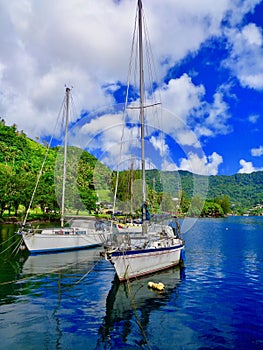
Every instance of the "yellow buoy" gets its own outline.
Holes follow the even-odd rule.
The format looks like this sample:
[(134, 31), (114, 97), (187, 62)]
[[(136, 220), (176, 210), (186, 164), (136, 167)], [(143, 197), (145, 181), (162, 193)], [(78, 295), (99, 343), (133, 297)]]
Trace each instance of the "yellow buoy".
[(162, 282), (156, 283), (150, 281), (149, 283), (148, 281), (148, 287), (151, 288), (156, 289), (160, 291), (163, 291), (165, 288), (164, 284)]

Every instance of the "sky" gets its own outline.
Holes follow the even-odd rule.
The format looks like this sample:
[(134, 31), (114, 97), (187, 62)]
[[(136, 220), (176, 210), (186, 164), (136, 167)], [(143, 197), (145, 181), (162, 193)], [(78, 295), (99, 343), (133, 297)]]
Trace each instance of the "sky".
[[(188, 170), (198, 174), (213, 175), (229, 175), (263, 170), (263, 59), (263, 0), (220, 0), (215, 2), (210, 0), (144, 0), (143, 4), (156, 72), (155, 89), (161, 97), (164, 121), (159, 128), (165, 136), (163, 138), (152, 126), (153, 120), (149, 117), (148, 122), (150, 126), (147, 144), (155, 153), (156, 166), (166, 170)], [(138, 124), (132, 124), (133, 116), (123, 128), (119, 104), (125, 102), (124, 95), (127, 80), (137, 0), (0, 0), (0, 117), (9, 125), (16, 124), (18, 130), (22, 130), (32, 139), (43, 140), (54, 134), (57, 118), (65, 92), (65, 86), (71, 87), (74, 101), (74, 113), (72, 117), (70, 139), (71, 143), (86, 149), (112, 168), (117, 164), (120, 141), (131, 129), (135, 134)], [(127, 157), (130, 149), (123, 147)]]

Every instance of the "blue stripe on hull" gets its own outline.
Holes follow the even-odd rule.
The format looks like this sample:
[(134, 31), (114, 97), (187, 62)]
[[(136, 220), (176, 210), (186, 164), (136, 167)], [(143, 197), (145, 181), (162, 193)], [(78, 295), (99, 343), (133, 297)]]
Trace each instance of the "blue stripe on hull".
[(81, 250), (88, 249), (96, 247), (101, 246), (101, 244), (93, 244), (95, 245), (83, 246), (79, 247), (63, 248), (46, 249), (44, 250), (33, 250), (29, 251), (31, 255), (36, 255), (40, 254), (53, 253), (64, 252), (68, 251)]
[(118, 251), (112, 252), (111, 255), (115, 257), (118, 256), (128, 255), (145, 254), (143, 253), (162, 252), (177, 249), (183, 248), (184, 246), (183, 244), (181, 245), (169, 247), (159, 248), (146, 249), (136, 250)]

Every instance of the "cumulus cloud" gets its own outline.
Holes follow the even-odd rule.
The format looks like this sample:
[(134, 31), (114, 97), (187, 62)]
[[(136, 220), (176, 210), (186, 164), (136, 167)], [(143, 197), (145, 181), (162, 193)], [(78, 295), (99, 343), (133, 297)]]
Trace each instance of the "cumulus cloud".
[[(0, 7), (1, 39), (0, 70), (1, 96), (0, 101), (1, 113), (9, 124), (16, 123), (20, 129), (24, 129), (32, 136), (40, 136), (44, 133), (52, 132), (52, 120), (57, 113), (64, 84), (73, 85), (78, 111), (91, 109), (114, 102), (104, 90), (105, 83), (126, 82), (132, 30), (136, 4), (126, 0), (118, 2), (104, 0), (88, 3), (84, 0), (78, 1), (78, 5), (69, 0), (45, 1), (18, 1), (1, 2)], [(172, 65), (192, 51), (196, 51), (205, 40), (220, 33), (222, 20), (227, 13), (235, 13), (236, 7), (225, 0), (215, 3), (206, 0), (177, 2), (169, 0), (162, 1), (152, 0), (145, 2), (146, 13), (152, 46), (157, 63), (157, 75), (161, 78)], [(186, 92), (185, 87), (189, 82), (185, 76), (175, 87), (171, 81), (169, 89), (175, 93), (171, 107), (176, 107), (179, 114), (186, 113), (195, 103), (195, 99), (202, 94), (201, 87), (191, 87), (194, 91)], [(260, 36), (253, 27), (244, 31), (243, 36), (251, 45), (259, 45)], [(240, 16), (249, 9), (243, 7)], [(189, 98), (185, 94), (192, 95), (193, 101)]]
[(218, 169), (219, 165), (223, 162), (223, 157), (215, 152), (214, 151), (211, 155), (207, 157), (203, 155), (202, 157), (198, 156), (198, 155), (193, 153), (189, 153), (188, 158), (181, 159), (180, 164), (180, 168), (181, 170), (185, 170), (201, 175), (215, 175), (218, 173)]
[[(171, 79), (167, 85), (163, 85), (161, 91), (162, 101), (166, 108), (171, 111), (175, 115), (182, 120), (186, 121), (187, 118), (191, 110), (199, 108), (205, 93), (204, 85), (195, 86), (190, 78), (187, 74), (183, 74), (180, 78), (176, 79)], [(165, 120), (164, 125), (169, 121)], [(170, 120), (170, 127), (172, 123)]]
[(225, 62), (225, 66), (231, 69), (239, 80), (242, 86), (252, 88), (256, 90), (263, 90), (263, 65), (262, 61), (263, 49), (262, 42), (263, 44), (262, 30), (253, 23), (250, 23), (240, 29), (236, 28), (232, 28), (225, 32), (231, 46), (231, 53), (229, 58)]
[(241, 159), (239, 163), (240, 163), (241, 167), (238, 172), (239, 173), (245, 173), (249, 174), (253, 172), (259, 171), (263, 171), (263, 167), (257, 167), (259, 168), (254, 167), (252, 162), (245, 161), (244, 159)]
[(255, 171), (255, 169), (252, 163), (253, 162), (248, 162), (243, 159), (241, 159), (240, 162), (239, 162), (242, 168), (240, 169), (239, 169), (238, 173), (251, 173)]
[(162, 138), (158, 138), (154, 136), (153, 135), (150, 139), (150, 141), (155, 149), (155, 150), (160, 151), (158, 152), (162, 155), (165, 155), (168, 151), (168, 146), (169, 145), (165, 144), (165, 140)]
[[(229, 108), (228, 104), (224, 100), (224, 93), (218, 89), (218, 91), (214, 94), (213, 98), (213, 102), (209, 104), (205, 102), (201, 107), (196, 113), (199, 117), (198, 123), (194, 127), (195, 132), (197, 137), (208, 136), (214, 137), (218, 135), (224, 135), (232, 131), (231, 126), (227, 123), (230, 117)], [(194, 118), (194, 123), (196, 120)]]

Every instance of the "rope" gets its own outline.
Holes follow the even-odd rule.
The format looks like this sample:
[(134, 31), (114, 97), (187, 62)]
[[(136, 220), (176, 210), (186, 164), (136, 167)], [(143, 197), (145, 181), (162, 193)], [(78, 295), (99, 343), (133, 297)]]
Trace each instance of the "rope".
[(152, 349), (149, 342), (140, 320), (137, 310), (137, 309), (133, 295), (132, 290), (130, 285), (130, 281), (128, 277), (127, 279), (127, 285), (131, 301), (131, 304), (135, 315), (136, 321), (141, 331), (148, 348), (149, 349), (151, 350)]
[[(4, 250), (3, 251), (2, 250), (0, 254), (2, 254), (12, 247), (13, 245), (17, 243), (16, 241), (14, 242)], [(20, 245), (20, 242), (19, 243)]]
[(5, 244), (6, 243), (16, 235), (12, 235), (14, 236), (9, 237), (7, 240), (0, 243), (0, 246)]
[(88, 274), (92, 272), (92, 271), (95, 267), (100, 261), (99, 259), (90, 270), (87, 270), (89, 271), (85, 274), (75, 283), (74, 284), (72, 287), (80, 283)]
[(12, 251), (11, 256), (14, 252), (16, 256), (17, 255), (21, 246), (22, 246), (24, 242), (22, 238), (18, 243), (17, 247)]
[[(49, 270), (49, 271), (44, 273), (34, 274), (30, 276), (27, 276), (23, 278), (17, 280), (13, 280), (0, 283), (0, 287), (2, 285), (6, 285), (14, 283), (18, 283), (32, 279), (38, 277), (53, 273), (58, 272), (59, 272), (68, 268), (78, 263), (75, 262), (70, 264), (69, 264), (53, 270)], [(80, 278), (72, 287), (77, 284), (81, 282), (94, 268), (100, 261), (101, 260), (98, 260), (91, 269)]]

